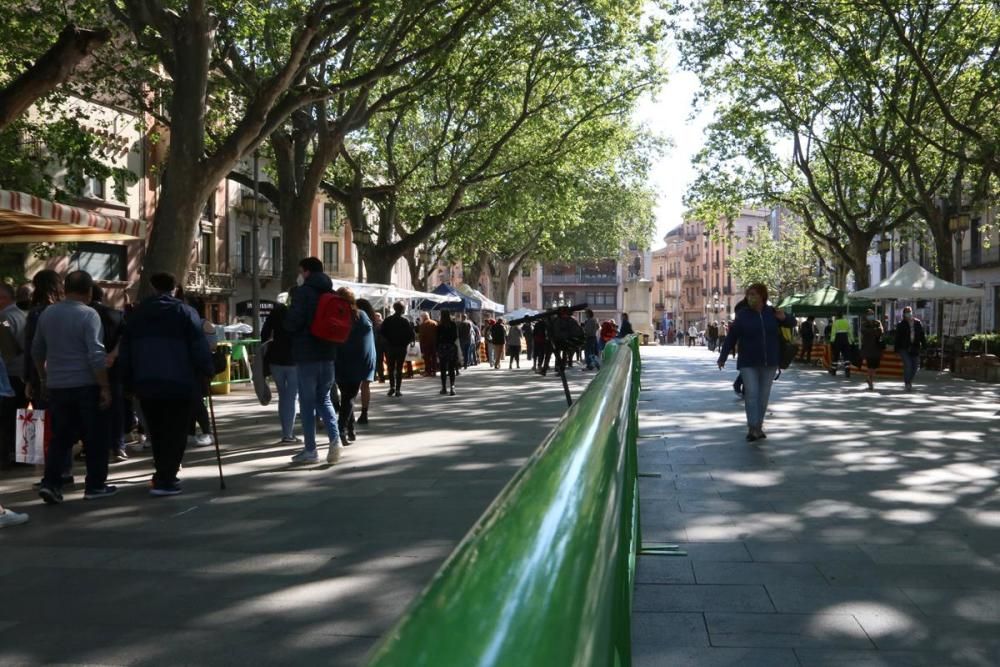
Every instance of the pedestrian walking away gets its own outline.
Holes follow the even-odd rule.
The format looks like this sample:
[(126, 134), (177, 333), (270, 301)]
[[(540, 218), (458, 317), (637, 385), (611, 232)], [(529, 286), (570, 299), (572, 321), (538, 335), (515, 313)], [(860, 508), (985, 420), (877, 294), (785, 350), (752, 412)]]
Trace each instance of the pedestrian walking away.
[(53, 429), (39, 494), (47, 504), (62, 503), (62, 486), (67, 461), (73, 446), (82, 435), (87, 471), (84, 499), (95, 499), (115, 495), (117, 488), (107, 483), (112, 395), (109, 380), (100, 317), (89, 305), (92, 299), (93, 279), (86, 271), (73, 271), (66, 276), (64, 284), (66, 299), (47, 308), (39, 316), (31, 351), (37, 373), (39, 395), (48, 397)]
[(763, 429), (772, 383), (780, 365), (779, 326), (792, 326), (793, 318), (787, 318), (782, 310), (767, 305), (768, 292), (764, 284), (750, 285), (746, 292), (747, 307), (738, 312), (720, 351), (717, 363), (720, 370), (724, 368), (730, 352), (736, 345), (740, 346), (737, 364), (743, 383), (743, 393), (748, 431), (746, 439), (751, 442), (767, 437)]
[(492, 345), (492, 364), (495, 369), (499, 369), (504, 357), (504, 353), (506, 344), (507, 331), (502, 318), (496, 320), (492, 325), (489, 330), (490, 341)]
[(687, 337), (688, 347), (694, 346), (696, 344), (699, 333), (698, 329), (696, 325), (692, 324), (689, 328), (687, 333)]
[(25, 393), (25, 353), (27, 314), (16, 304), (16, 293), (13, 287), (0, 281), (0, 357), (6, 369), (3, 376), (11, 389), (9, 395), (0, 396), (0, 471), (14, 466), (15, 458), (15, 439), (16, 415), (18, 410), (27, 407), (28, 403)]
[(446, 394), (455, 395), (454, 387), (458, 368), (458, 351), (456, 344), (458, 337), (458, 329), (455, 322), (451, 321), (451, 314), (447, 311), (442, 311), (441, 320), (437, 330), (438, 338), (438, 359), (440, 367), (441, 387), (440, 394)]
[[(214, 445), (208, 406), (204, 398), (200, 398), (195, 401), (194, 408), (194, 415), (189, 429), (188, 446), (204, 447)], [(207, 320), (205, 301), (199, 297), (187, 297), (187, 303), (198, 315), (201, 330), (209, 346), (210, 352), (215, 352), (218, 342), (215, 326)], [(196, 433), (199, 428), (201, 433)]]
[(130, 314), (121, 339), (119, 360), (126, 390), (138, 398), (152, 444), (154, 472), (150, 494), (154, 496), (172, 496), (182, 492), (177, 475), (184, 456), (190, 424), (195, 415), (195, 405), (207, 395), (208, 384), (214, 370), (209, 344), (202, 327), (202, 320), (192, 308), (173, 296), (176, 280), (171, 273), (157, 273), (149, 278), (154, 294), (143, 301)]
[(915, 318), (911, 307), (907, 306), (903, 309), (902, 318), (896, 327), (894, 345), (895, 349), (900, 355), (903, 365), (903, 376), (905, 391), (912, 391), (912, 384), (919, 368), (920, 350), (926, 346), (926, 339), (922, 323), (919, 319)]
[(627, 313), (622, 313), (621, 322), (617, 335), (618, 338), (623, 338), (634, 333), (634, 331), (630, 321)]
[(429, 377), (434, 376), (437, 371), (437, 322), (430, 318), (429, 313), (423, 312), (420, 316), (420, 323), (418, 329), (418, 335), (421, 355), (424, 362), (424, 374)]
[(294, 425), (297, 408), (298, 384), (296, 368), (293, 358), (291, 334), (285, 329), (285, 322), (288, 312), (288, 290), (278, 295), (277, 303), (272, 309), (261, 330), (261, 340), (269, 342), (266, 353), (265, 364), (269, 369), (276, 386), (278, 397), (278, 409), (281, 428), (281, 437), (278, 444), (296, 444), (300, 442), (294, 435)]
[(286, 330), (291, 334), (293, 359), (296, 366), (300, 412), (303, 430), (304, 448), (292, 457), (292, 463), (305, 463), (318, 461), (316, 438), (316, 422), (318, 414), (326, 429), (329, 442), (327, 461), (333, 464), (340, 459), (341, 447), (338, 425), (330, 394), (335, 378), (335, 361), (337, 354), (337, 344), (314, 335), (311, 331), (321, 296), (332, 292), (332, 280), (324, 273), (322, 263), (317, 257), (307, 257), (299, 262), (299, 284), (290, 295), (289, 309), (284, 324)]
[(585, 319), (582, 325), (585, 338), (585, 365), (586, 370), (592, 370), (599, 369), (601, 365), (599, 358), (598, 337), (600, 330), (600, 325), (592, 309), (587, 308), (585, 312)]
[(456, 324), (458, 332), (458, 339), (462, 352), (462, 365), (463, 369), (474, 364), (473, 351), (473, 324), (469, 321), (466, 313), (461, 313)]
[(354, 292), (346, 287), (340, 287), (336, 293), (350, 304), (352, 321), (350, 333), (344, 344), (337, 346), (335, 374), (337, 388), (339, 393), (338, 424), (341, 446), (348, 446), (356, 440), (354, 403), (364, 382), (373, 380), (375, 372), (375, 346), (373, 325), (367, 313), (358, 307)]
[(855, 342), (854, 335), (849, 322), (842, 314), (837, 314), (830, 328), (829, 341), (831, 345), (831, 365), (828, 373), (835, 376), (839, 367), (843, 366), (845, 373), (845, 377), (850, 377), (851, 369), (850, 351)]
[(861, 341), (860, 352), (865, 365), (867, 378), (867, 391), (874, 391), (874, 384), (875, 374), (880, 365), (882, 350), (882, 339), (884, 332), (881, 322), (877, 319), (874, 310), (868, 309), (860, 327), (860, 335)]
[(522, 347), (522, 334), (519, 325), (511, 325), (508, 330), (507, 335), (507, 353), (509, 361), (508, 369), (512, 369), (515, 366), (520, 369), (519, 361)]
[(800, 338), (802, 343), (800, 353), (800, 360), (811, 363), (811, 355), (812, 349), (817, 333), (817, 328), (814, 316), (809, 316), (799, 327)]
[(382, 364), (383, 354), (383, 345), (380, 341), (382, 337), (380, 332), (382, 321), (381, 315), (375, 311), (372, 305), (367, 299), (361, 298), (356, 301), (358, 309), (366, 314), (371, 322), (374, 342), (374, 373), (372, 377), (362, 381), (360, 392), (361, 402), (361, 411), (356, 423), (360, 425), (367, 425), (369, 421), (369, 410), (371, 399), (371, 382), (382, 373), (383, 377), (380, 381), (384, 381), (384, 373)]
[(395, 302), (393, 306), (393, 313), (383, 323), (381, 331), (386, 343), (385, 349), (388, 366), (388, 377), (390, 386), (388, 394), (389, 397), (401, 397), (401, 391), (402, 376), (408, 347), (415, 339), (415, 333), (413, 328), (404, 316), (406, 306), (401, 302)]

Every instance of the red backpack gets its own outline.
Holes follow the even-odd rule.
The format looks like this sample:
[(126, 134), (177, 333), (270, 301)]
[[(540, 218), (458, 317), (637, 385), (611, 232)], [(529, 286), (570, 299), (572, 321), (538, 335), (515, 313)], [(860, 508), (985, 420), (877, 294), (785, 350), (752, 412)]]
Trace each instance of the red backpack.
[(334, 343), (343, 343), (347, 341), (353, 324), (353, 317), (351, 305), (347, 300), (332, 292), (328, 292), (320, 295), (312, 323), (309, 330), (312, 335), (323, 340)]

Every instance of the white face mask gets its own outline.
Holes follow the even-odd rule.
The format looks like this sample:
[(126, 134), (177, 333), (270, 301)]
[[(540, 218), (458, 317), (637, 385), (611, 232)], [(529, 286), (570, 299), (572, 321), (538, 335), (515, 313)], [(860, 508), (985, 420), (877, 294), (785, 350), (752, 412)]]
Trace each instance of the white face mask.
[(912, 319), (913, 316), (912, 313), (904, 313), (904, 318), (908, 320)]
[(303, 274), (299, 274), (296, 280), (296, 284), (299, 286), (303, 285), (305, 281)]

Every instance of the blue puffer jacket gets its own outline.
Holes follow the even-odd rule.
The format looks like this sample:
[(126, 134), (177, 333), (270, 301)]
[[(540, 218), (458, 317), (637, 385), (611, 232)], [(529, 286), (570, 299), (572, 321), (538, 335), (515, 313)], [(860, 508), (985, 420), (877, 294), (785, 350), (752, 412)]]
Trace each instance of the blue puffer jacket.
[(374, 379), (376, 356), (373, 326), (367, 314), (359, 310), (348, 340), (338, 347), (335, 371), (337, 382), (343, 384), (354, 384)]
[(167, 295), (158, 295), (145, 300), (129, 315), (120, 340), (118, 366), (121, 370), (124, 384), (141, 399), (183, 399), (203, 396), (206, 381), (212, 376), (214, 370), (209, 345), (201, 327), (201, 320), (194, 309)]
[(338, 345), (313, 336), (309, 330), (313, 320), (321, 294), (332, 291), (332, 280), (324, 273), (310, 273), (303, 285), (292, 290), (287, 314), (282, 325), (291, 334), (292, 344), (292, 358), (297, 363), (323, 361), (332, 361), (336, 359)]
[(720, 352), (719, 361), (724, 362), (735, 345), (738, 345), (737, 368), (752, 367), (778, 367), (780, 363), (779, 326), (794, 327), (794, 318), (787, 316), (783, 322), (779, 322), (772, 307), (766, 305), (760, 313), (751, 308), (745, 308), (738, 311)]

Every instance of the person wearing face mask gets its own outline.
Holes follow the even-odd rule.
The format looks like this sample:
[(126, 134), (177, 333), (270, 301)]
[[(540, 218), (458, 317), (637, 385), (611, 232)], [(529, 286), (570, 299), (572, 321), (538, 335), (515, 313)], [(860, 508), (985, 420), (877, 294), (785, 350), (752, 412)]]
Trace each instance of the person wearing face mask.
[(900, 354), (903, 365), (903, 375), (905, 390), (912, 391), (912, 383), (919, 367), (920, 348), (926, 347), (926, 338), (921, 321), (913, 316), (912, 309), (908, 306), (903, 309), (903, 319), (897, 324), (895, 332), (895, 349)]
[(781, 360), (779, 342), (779, 326), (794, 326), (794, 319), (786, 316), (784, 311), (767, 305), (768, 292), (764, 285), (757, 283), (747, 288), (746, 295), (747, 307), (738, 312), (721, 348), (717, 364), (720, 370), (724, 368), (730, 352), (736, 345), (740, 346), (737, 364), (743, 384), (743, 393), (748, 429), (746, 439), (751, 442), (767, 437), (763, 430), (763, 423), (767, 410), (771, 387)]
[(876, 317), (874, 310), (868, 309), (860, 327), (861, 347), (860, 351), (865, 363), (867, 378), (868, 391), (873, 391), (875, 374), (880, 365), (882, 349), (881, 342), (884, 331), (881, 323)]

